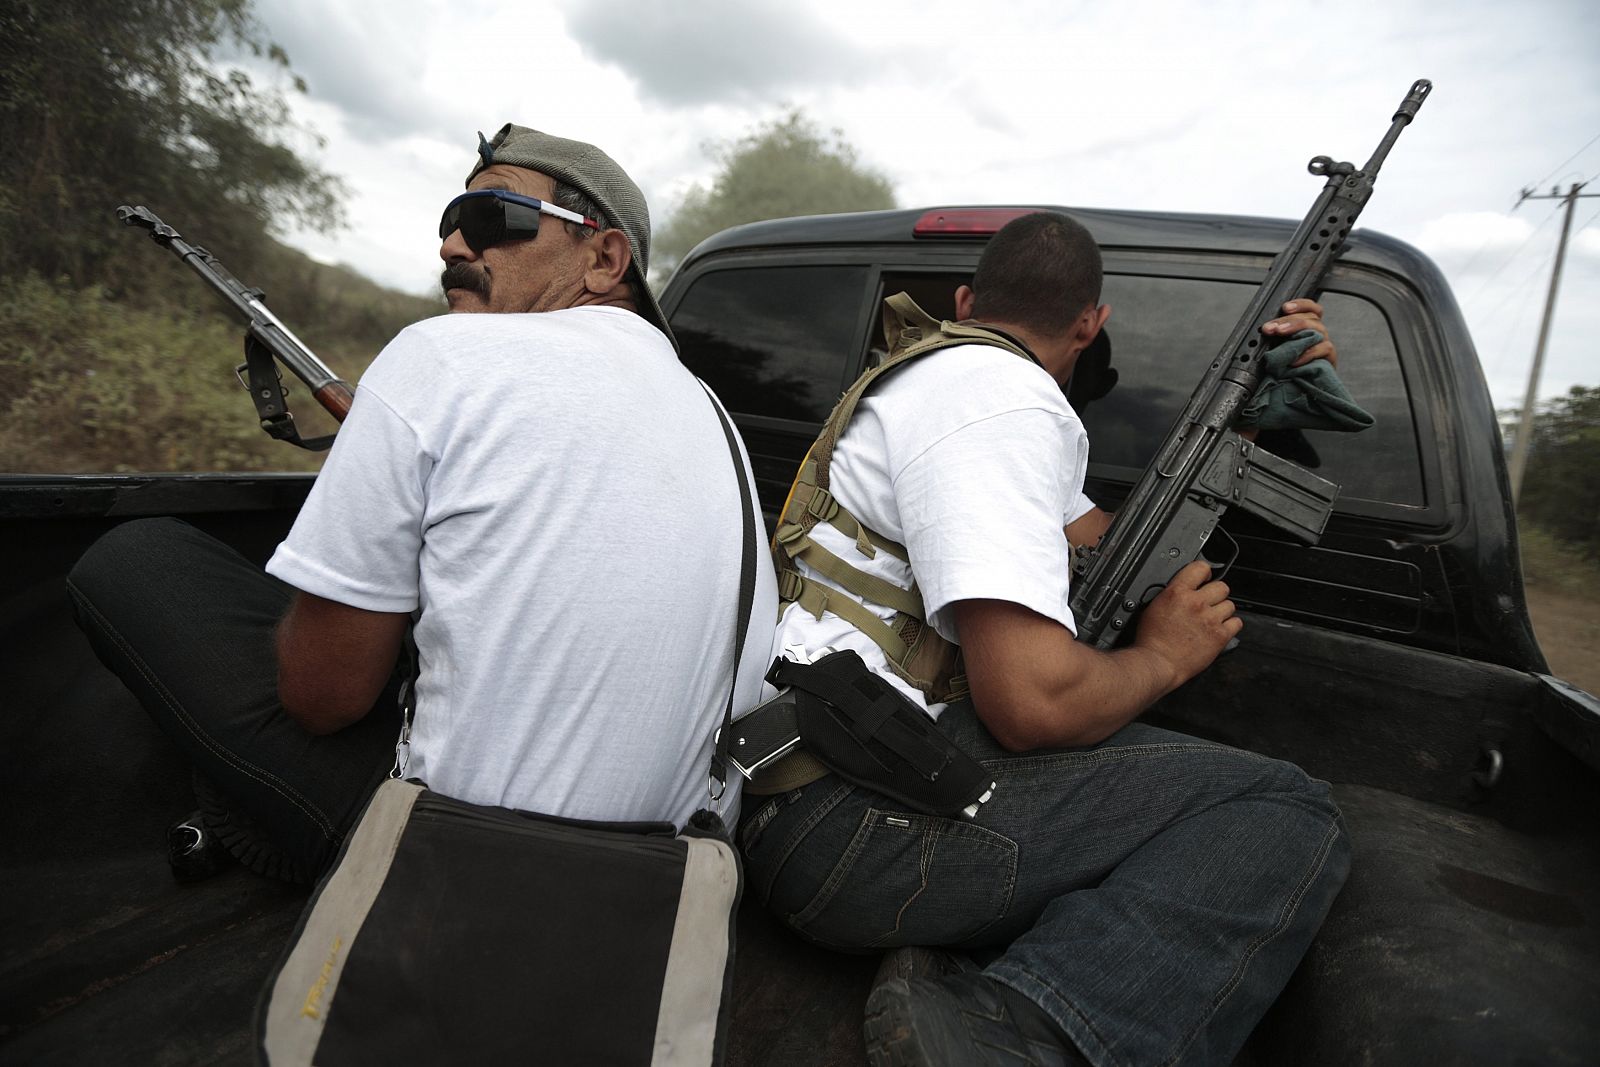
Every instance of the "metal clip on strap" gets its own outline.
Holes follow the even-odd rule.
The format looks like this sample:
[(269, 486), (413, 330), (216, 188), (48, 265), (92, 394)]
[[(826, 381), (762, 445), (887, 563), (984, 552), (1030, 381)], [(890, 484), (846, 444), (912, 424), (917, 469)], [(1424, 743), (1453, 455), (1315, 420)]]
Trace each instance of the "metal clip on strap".
[(335, 439), (333, 434), (307, 439), (301, 438), (292, 413), (288, 410), (286, 392), (271, 351), (247, 334), (244, 345), (246, 361), (235, 368), (236, 375), (248, 390), (263, 430), (271, 437), (311, 451), (326, 451)]
[(402, 654), (406, 667), (406, 676), (401, 685), (398, 697), (402, 722), (395, 750), (395, 764), (388, 776), (394, 779), (403, 779), (409, 764), (409, 750), (415, 707), (415, 692), (419, 669), (419, 654), (415, 643), (414, 624), (407, 626), (404, 632)]

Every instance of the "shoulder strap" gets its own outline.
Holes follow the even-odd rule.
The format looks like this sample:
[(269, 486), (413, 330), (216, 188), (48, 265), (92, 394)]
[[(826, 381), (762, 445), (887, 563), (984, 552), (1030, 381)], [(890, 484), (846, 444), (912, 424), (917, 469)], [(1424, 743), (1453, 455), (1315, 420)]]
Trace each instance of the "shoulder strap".
[(1037, 364), (1039, 360), (1021, 341), (998, 329), (976, 324), (937, 320), (920, 308), (906, 292), (887, 297), (884, 302), (883, 325), (889, 352), (883, 362), (862, 374), (839, 400), (807, 457), (807, 462), (815, 472), (815, 484), (826, 490), (829, 484), (832, 453), (862, 396), (883, 376), (918, 358), (940, 349), (969, 344), (981, 344), (998, 347)]
[(755, 581), (755, 531), (751, 488), (747, 479), (736, 434), (722, 406), (704, 382), (700, 382), (719, 418), (732, 458), (741, 497), (743, 540), (738, 613), (736, 617), (732, 678), (722, 724), (717, 733), (710, 765), (711, 799), (718, 802), (726, 789), (728, 745), (732, 732), (732, 716), (738, 681), (738, 673), (753, 604)]
[[(882, 364), (865, 372), (841, 397), (798, 471), (775, 532), (773, 547), (781, 605), (794, 602), (820, 620), (827, 611), (839, 616), (880, 647), (894, 673), (923, 692), (930, 702), (946, 701), (967, 691), (958, 648), (927, 627), (924, 603), (915, 585), (905, 589), (858, 568), (826, 548), (810, 535), (818, 523), (826, 523), (853, 540), (860, 555), (872, 559), (881, 550), (907, 561), (907, 550), (865, 526), (834, 498), (829, 488), (831, 457), (862, 396), (883, 376), (913, 360), (943, 348), (972, 344), (996, 347), (1037, 364), (1038, 360), (1022, 341), (992, 326), (936, 320), (917, 306), (907, 293), (899, 293), (885, 299), (882, 320), (889, 351)], [(893, 609), (895, 616), (887, 623), (863, 604), (868, 600)], [(811, 581), (799, 571), (801, 561), (828, 581)]]

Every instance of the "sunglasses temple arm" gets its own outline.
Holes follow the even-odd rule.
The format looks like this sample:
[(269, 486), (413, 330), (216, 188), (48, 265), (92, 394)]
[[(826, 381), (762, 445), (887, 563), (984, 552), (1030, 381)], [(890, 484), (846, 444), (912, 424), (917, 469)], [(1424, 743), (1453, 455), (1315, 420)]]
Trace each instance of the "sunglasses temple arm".
[(190, 244), (146, 207), (119, 206), (116, 216), (127, 225), (145, 228), (156, 243), (165, 246), (192, 268), (235, 312), (247, 321), (246, 344), (247, 363), (240, 368), (241, 381), (249, 369), (249, 388), (264, 430), (273, 436), (304, 447), (327, 448), (322, 438), (310, 442), (300, 439), (269, 364), (272, 357), (284, 365), (304, 383), (321, 406), (340, 422), (348, 415), (355, 391), (326, 365), (264, 304), (264, 291), (244, 285), (205, 249)]

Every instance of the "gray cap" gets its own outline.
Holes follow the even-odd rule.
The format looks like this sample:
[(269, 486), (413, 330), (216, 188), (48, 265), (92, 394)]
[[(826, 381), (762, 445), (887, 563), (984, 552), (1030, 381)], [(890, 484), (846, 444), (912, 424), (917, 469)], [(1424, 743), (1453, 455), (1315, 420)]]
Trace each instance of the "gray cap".
[(580, 191), (597, 205), (605, 223), (622, 231), (629, 242), (632, 258), (631, 274), (639, 312), (665, 334), (676, 350), (677, 343), (646, 280), (651, 233), (648, 207), (641, 191), (616, 162), (595, 146), (508, 123), (490, 140), (479, 134), (479, 160), (467, 178), (468, 185), (479, 172), (491, 164), (505, 164), (538, 171)]

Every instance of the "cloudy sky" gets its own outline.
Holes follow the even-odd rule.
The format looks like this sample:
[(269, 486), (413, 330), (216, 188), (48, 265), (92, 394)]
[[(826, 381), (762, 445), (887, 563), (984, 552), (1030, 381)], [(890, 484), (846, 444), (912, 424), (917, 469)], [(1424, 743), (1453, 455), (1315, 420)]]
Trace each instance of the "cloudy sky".
[[(1497, 406), (1520, 405), (1561, 228), (1559, 201), (1517, 202), (1519, 190), (1600, 179), (1600, 6), (1589, 0), (1405, 0), (1160, 2), (812, 0), (806, 5), (755, 0), (525, 0), (392, 0), (379, 8), (356, 0), (256, 0), (259, 18), (310, 87), (295, 109), (327, 144), (311, 154), (350, 185), (349, 228), (336, 234), (290, 233), (289, 240), (322, 260), (345, 263), (384, 283), (421, 293), (437, 286), (437, 214), (473, 164), (475, 135), (512, 121), (599, 143), (625, 166), (648, 195), (658, 225), (715, 166), (704, 145), (739, 135), (795, 106), (857, 147), (862, 161), (890, 177), (902, 206), (989, 202), (1302, 217), (1321, 184), (1303, 171), (1314, 154), (1364, 162), (1413, 79), (1432, 78), (1436, 90), (1388, 160), (1361, 224), (1418, 245), (1444, 268), (1465, 310)], [(1600, 198), (1579, 200), (1540, 395), (1558, 395), (1574, 384), (1600, 385)]]

